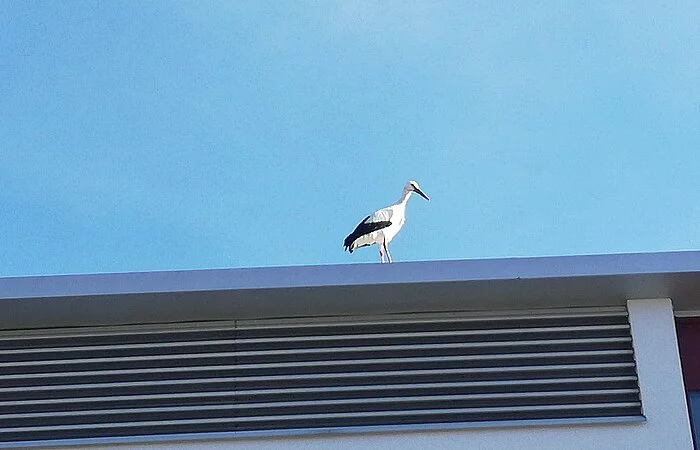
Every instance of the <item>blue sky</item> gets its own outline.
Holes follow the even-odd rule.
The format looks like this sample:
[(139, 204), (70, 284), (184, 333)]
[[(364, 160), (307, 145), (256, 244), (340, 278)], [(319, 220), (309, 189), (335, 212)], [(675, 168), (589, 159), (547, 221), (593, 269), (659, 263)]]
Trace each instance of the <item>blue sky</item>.
[(0, 1), (0, 276), (364, 262), (378, 261), (377, 249), (362, 249), (350, 255), (342, 251), (342, 240), (365, 215), (396, 200), (406, 180), (416, 178), (432, 201), (411, 199), (406, 226), (390, 247), (396, 261), (700, 249), (700, 2), (679, 0), (672, 2), (481, 2), (337, 1), (48, 2)]

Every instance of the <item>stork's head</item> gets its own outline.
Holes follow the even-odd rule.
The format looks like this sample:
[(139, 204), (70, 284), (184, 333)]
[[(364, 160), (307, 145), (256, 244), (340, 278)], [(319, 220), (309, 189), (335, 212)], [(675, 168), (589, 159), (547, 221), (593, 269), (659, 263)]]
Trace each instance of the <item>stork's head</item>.
[(413, 180), (410, 180), (406, 185), (404, 188), (405, 193), (406, 192), (414, 192), (416, 193), (425, 199), (429, 201), (430, 200), (428, 196), (422, 192), (417, 182)]

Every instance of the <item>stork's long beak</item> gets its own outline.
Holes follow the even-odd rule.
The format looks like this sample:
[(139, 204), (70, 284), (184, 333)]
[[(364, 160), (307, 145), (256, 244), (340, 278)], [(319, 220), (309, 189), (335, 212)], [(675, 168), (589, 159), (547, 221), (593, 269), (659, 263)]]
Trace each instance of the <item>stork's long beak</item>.
[(419, 188), (415, 187), (414, 188), (414, 192), (415, 192), (421, 196), (428, 201), (430, 201), (429, 197), (420, 190)]

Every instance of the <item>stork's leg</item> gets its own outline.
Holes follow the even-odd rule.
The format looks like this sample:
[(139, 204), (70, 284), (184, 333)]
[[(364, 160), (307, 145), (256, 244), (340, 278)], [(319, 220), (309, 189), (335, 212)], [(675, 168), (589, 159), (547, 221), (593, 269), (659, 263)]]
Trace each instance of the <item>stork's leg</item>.
[(383, 250), (383, 246), (382, 245), (378, 245), (380, 258), (380, 262), (383, 263), (385, 262), (384, 254)]
[(388, 248), (386, 241), (383, 241), (382, 245), (388, 261), (389, 263), (393, 262), (390, 254)]

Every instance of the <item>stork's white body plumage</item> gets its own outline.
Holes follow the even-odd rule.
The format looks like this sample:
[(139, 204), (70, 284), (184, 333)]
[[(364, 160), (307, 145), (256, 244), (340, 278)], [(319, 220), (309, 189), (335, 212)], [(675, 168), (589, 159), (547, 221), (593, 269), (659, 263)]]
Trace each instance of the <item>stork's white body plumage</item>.
[(356, 249), (374, 244), (379, 245), (380, 261), (385, 263), (385, 256), (389, 263), (393, 261), (388, 250), (388, 245), (402, 228), (405, 222), (406, 205), (412, 193), (416, 192), (427, 200), (430, 200), (420, 189), (417, 182), (413, 181), (409, 181), (404, 188), (401, 199), (395, 204), (381, 209), (366, 217), (344, 241), (345, 248), (351, 253)]
[(368, 224), (384, 222), (392, 223), (385, 228), (362, 235), (352, 242), (351, 247), (352, 250), (369, 245), (376, 244), (390, 243), (393, 238), (397, 235), (405, 222), (405, 203), (398, 203), (382, 209), (381, 209), (372, 214), (367, 220), (362, 222)]

